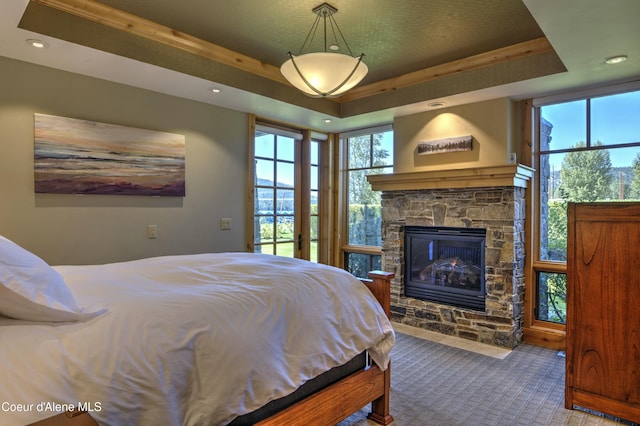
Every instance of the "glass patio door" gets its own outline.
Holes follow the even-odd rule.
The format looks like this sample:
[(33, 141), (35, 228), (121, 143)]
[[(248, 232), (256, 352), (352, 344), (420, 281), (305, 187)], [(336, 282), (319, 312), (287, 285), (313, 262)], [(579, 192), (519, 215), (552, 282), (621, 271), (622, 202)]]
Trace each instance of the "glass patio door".
[(293, 130), (257, 125), (254, 140), (254, 160), (255, 166), (253, 215), (254, 219), (254, 252), (301, 258), (317, 261), (318, 209), (318, 195), (319, 169), (318, 165), (319, 143), (310, 140), (310, 131), (306, 134)]

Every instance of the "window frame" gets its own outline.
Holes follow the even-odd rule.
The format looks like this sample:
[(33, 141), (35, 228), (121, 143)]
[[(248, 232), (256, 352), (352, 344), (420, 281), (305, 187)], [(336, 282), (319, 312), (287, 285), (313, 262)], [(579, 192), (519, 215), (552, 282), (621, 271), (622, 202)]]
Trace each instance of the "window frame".
[[(616, 95), (640, 90), (640, 82), (633, 82), (618, 85), (602, 87), (583, 91), (551, 96), (529, 100), (523, 102), (524, 119), (523, 128), (523, 158), (530, 158), (532, 166), (535, 170), (534, 176), (527, 191), (527, 199), (531, 201), (527, 209), (527, 229), (529, 242), (528, 246), (530, 255), (526, 260), (526, 296), (527, 302), (525, 308), (524, 325), (525, 341), (562, 350), (565, 346), (565, 324), (537, 319), (538, 299), (538, 278), (540, 273), (561, 274), (567, 274), (567, 266), (565, 261), (549, 260), (543, 260), (541, 254), (541, 212), (542, 194), (541, 157), (552, 153), (571, 152), (577, 152), (581, 149), (573, 149), (541, 150), (541, 107), (573, 101), (587, 100), (586, 130), (587, 134), (585, 142), (588, 146), (582, 150), (592, 149), (591, 144), (590, 126), (593, 118), (590, 111), (590, 101), (595, 98)], [(633, 143), (617, 143), (603, 146), (602, 150), (640, 146), (640, 141)]]
[[(336, 255), (336, 264), (343, 269), (347, 269), (346, 260), (348, 254), (360, 254), (368, 256), (370, 265), (372, 256), (382, 256), (382, 246), (378, 246), (350, 243), (348, 239), (349, 233), (348, 226), (349, 210), (349, 184), (348, 177), (350, 171), (357, 171), (379, 169), (389, 169), (391, 174), (394, 169), (394, 164), (364, 168), (360, 167), (349, 169), (349, 139), (367, 135), (372, 136), (378, 133), (393, 132), (393, 128), (392, 124), (361, 129), (339, 134), (340, 167), (339, 180), (339, 195), (338, 234), (336, 240), (337, 244)], [(378, 231), (382, 234), (382, 228)]]
[[(293, 163), (294, 167), (295, 181), (294, 187), (295, 195), (295, 210), (297, 219), (294, 230), (294, 237), (301, 234), (303, 240), (302, 249), (298, 248), (294, 241), (294, 258), (309, 259), (311, 254), (311, 216), (317, 216), (318, 228), (318, 235), (314, 240), (317, 245), (317, 259), (312, 260), (321, 263), (328, 263), (328, 254), (330, 249), (328, 239), (328, 234), (323, 225), (328, 222), (328, 207), (330, 203), (330, 195), (327, 174), (332, 171), (325, 165), (329, 163), (331, 134), (301, 128), (291, 125), (273, 122), (259, 118), (251, 114), (249, 118), (248, 145), (247, 154), (248, 161), (247, 174), (247, 210), (245, 226), (246, 231), (245, 238), (247, 252), (255, 252), (255, 194), (256, 188), (255, 177), (255, 131), (261, 128), (275, 130), (285, 136), (290, 136), (294, 138), (296, 143)], [(311, 197), (311, 155), (310, 148), (313, 143), (318, 143), (318, 162), (317, 166), (318, 172), (318, 214), (311, 214), (311, 206), (307, 203)]]

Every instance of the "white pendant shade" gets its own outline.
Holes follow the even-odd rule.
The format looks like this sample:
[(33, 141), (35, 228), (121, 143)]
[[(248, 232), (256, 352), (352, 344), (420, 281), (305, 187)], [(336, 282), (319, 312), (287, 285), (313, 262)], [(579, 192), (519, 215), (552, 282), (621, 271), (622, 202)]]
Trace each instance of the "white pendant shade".
[(281, 73), (291, 84), (306, 94), (313, 97), (337, 97), (357, 85), (367, 74), (368, 68), (360, 58), (338, 53), (318, 52), (293, 56), (281, 66)]

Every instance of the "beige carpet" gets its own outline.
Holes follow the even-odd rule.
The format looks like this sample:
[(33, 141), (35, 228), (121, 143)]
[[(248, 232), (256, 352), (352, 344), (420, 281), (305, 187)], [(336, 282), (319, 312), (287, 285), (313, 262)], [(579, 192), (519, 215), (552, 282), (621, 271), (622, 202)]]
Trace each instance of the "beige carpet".
[[(578, 410), (564, 410), (564, 379), (565, 357), (557, 351), (524, 344), (500, 356), (493, 356), (397, 332), (397, 342), (392, 354), (391, 413), (395, 417), (394, 426), (503, 426), (526, 425), (634, 425), (630, 422), (620, 421)], [(340, 426), (367, 426), (376, 424), (366, 419), (367, 410), (362, 410), (342, 422)]]

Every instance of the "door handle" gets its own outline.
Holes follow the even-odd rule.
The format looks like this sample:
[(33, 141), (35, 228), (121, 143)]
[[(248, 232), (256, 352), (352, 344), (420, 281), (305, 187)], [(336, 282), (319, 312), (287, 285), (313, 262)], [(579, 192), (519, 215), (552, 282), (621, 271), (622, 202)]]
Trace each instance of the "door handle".
[(298, 250), (302, 250), (302, 246), (303, 240), (302, 234), (299, 234), (298, 237)]

